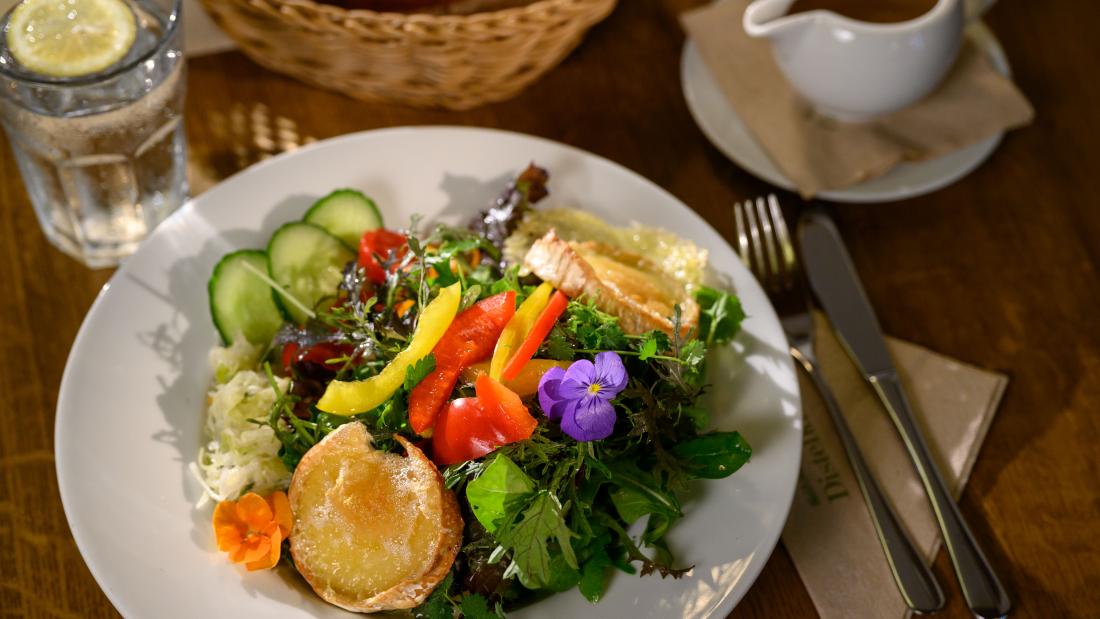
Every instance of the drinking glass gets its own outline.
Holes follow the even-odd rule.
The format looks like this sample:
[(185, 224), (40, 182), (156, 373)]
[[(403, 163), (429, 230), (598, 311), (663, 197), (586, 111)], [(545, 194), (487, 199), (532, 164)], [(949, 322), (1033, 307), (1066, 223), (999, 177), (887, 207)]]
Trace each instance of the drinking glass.
[[(134, 251), (144, 237), (187, 198), (186, 147), (182, 115), (185, 75), (179, 0), (126, 0), (136, 19), (137, 30), (134, 43), (123, 59), (99, 73), (63, 78), (44, 76), (24, 67), (11, 55), (5, 36), (0, 36), (0, 117), (42, 230), (54, 246), (92, 267), (111, 267)], [(0, 20), (0, 30), (6, 36), (11, 10)]]

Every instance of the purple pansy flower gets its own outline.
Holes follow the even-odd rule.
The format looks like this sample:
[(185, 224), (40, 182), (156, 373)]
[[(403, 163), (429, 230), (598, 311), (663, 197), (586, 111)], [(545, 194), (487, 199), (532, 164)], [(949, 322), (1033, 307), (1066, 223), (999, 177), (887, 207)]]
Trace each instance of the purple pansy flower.
[(604, 439), (612, 433), (616, 417), (614, 408), (611, 402), (627, 385), (628, 375), (621, 359), (617, 353), (609, 351), (597, 354), (594, 362), (586, 360), (575, 361), (567, 370), (557, 367), (551, 369), (540, 380), (538, 391), (539, 403), (549, 419), (560, 420), (562, 430), (577, 441), (590, 441)]

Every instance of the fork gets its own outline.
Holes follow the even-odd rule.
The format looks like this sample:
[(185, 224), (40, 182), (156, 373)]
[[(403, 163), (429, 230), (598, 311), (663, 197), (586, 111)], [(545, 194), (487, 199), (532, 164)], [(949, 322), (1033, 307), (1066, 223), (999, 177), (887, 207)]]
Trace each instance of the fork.
[(945, 597), (938, 583), (916, 549), (867, 465), (831, 390), (818, 369), (813, 343), (814, 329), (812, 306), (789, 232), (776, 197), (770, 196), (735, 204), (733, 209), (740, 257), (761, 283), (780, 316), (783, 329), (790, 343), (790, 353), (807, 374), (820, 394), (846, 452), (895, 580), (906, 604), (916, 612), (929, 613), (939, 610), (944, 606)]

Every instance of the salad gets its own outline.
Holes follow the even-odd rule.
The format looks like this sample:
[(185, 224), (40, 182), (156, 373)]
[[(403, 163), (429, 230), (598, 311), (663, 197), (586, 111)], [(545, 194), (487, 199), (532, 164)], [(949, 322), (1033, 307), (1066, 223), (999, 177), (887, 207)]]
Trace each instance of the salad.
[(406, 609), (418, 618), (503, 617), (510, 610), (574, 588), (594, 604), (601, 599), (614, 572), (681, 579), (691, 570), (691, 557), (676, 557), (665, 539), (684, 514), (680, 498), (693, 482), (728, 477), (749, 460), (751, 448), (737, 432), (712, 431), (704, 404), (706, 352), (734, 338), (744, 316), (735, 294), (702, 285), (707, 252), (666, 231), (640, 226), (618, 228), (580, 210), (535, 208), (547, 194), (548, 172), (531, 164), (469, 226), (425, 226), (416, 218), (401, 229), (386, 228), (378, 206), (358, 190), (340, 189), (319, 200), (300, 221), (287, 223), (274, 233), (265, 249), (231, 252), (218, 263), (208, 284), (212, 317), (224, 343), (210, 352), (215, 377), (206, 402), (205, 442), (192, 469), (215, 506), (211, 519), (219, 549), (252, 572), (282, 565), (296, 571), (325, 601), (359, 613)]

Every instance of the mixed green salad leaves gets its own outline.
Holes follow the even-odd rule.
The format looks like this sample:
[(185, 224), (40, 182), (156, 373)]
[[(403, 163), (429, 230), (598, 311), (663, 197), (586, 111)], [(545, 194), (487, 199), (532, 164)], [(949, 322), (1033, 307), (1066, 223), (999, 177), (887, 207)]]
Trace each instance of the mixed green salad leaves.
[[(713, 431), (705, 406), (707, 350), (735, 338), (744, 315), (737, 298), (728, 292), (697, 285), (692, 293), (701, 310), (699, 320), (689, 331), (681, 329), (680, 307), (674, 309), (672, 334), (657, 330), (639, 334), (625, 333), (618, 319), (584, 298), (573, 298), (537, 349), (536, 358), (572, 363), (612, 351), (621, 361), (628, 378), (611, 403), (616, 417), (613, 432), (601, 440), (575, 440), (542, 410), (536, 394), (522, 400), (538, 423), (529, 438), (503, 445), (487, 455), (442, 468), (445, 484), (459, 499), (465, 524), (462, 548), (449, 575), (413, 614), (432, 619), (503, 617), (506, 611), (576, 587), (591, 602), (599, 602), (614, 571), (679, 578), (691, 569), (691, 557), (676, 558), (666, 536), (684, 514), (681, 498), (694, 480), (726, 478), (750, 459), (751, 447), (737, 432)], [(290, 473), (313, 446), (341, 424), (357, 421), (366, 425), (378, 449), (401, 452), (396, 435), (427, 446), (425, 437), (414, 432), (409, 421), (409, 394), (436, 369), (437, 357), (432, 353), (407, 366), (401, 386), (379, 406), (351, 416), (320, 411), (316, 404), (330, 382), (359, 380), (378, 375), (411, 341), (422, 311), (446, 286), (460, 285), (462, 310), (500, 293), (514, 292), (517, 306), (534, 293), (540, 281), (504, 259), (502, 250), (509, 236), (546, 193), (547, 173), (532, 166), (467, 228), (438, 225), (424, 232), (421, 222), (413, 219), (393, 243), (366, 247), (375, 275), (354, 258), (343, 265), (338, 287), (319, 299), (296, 299), (293, 287), (274, 280), (274, 307), (284, 319), (276, 332), (266, 334), (263, 371), (277, 396), (266, 421), (280, 443), (279, 457)], [(291, 320), (290, 304), (309, 306), (306, 321)], [(474, 387), (460, 380), (452, 397), (473, 397)]]

